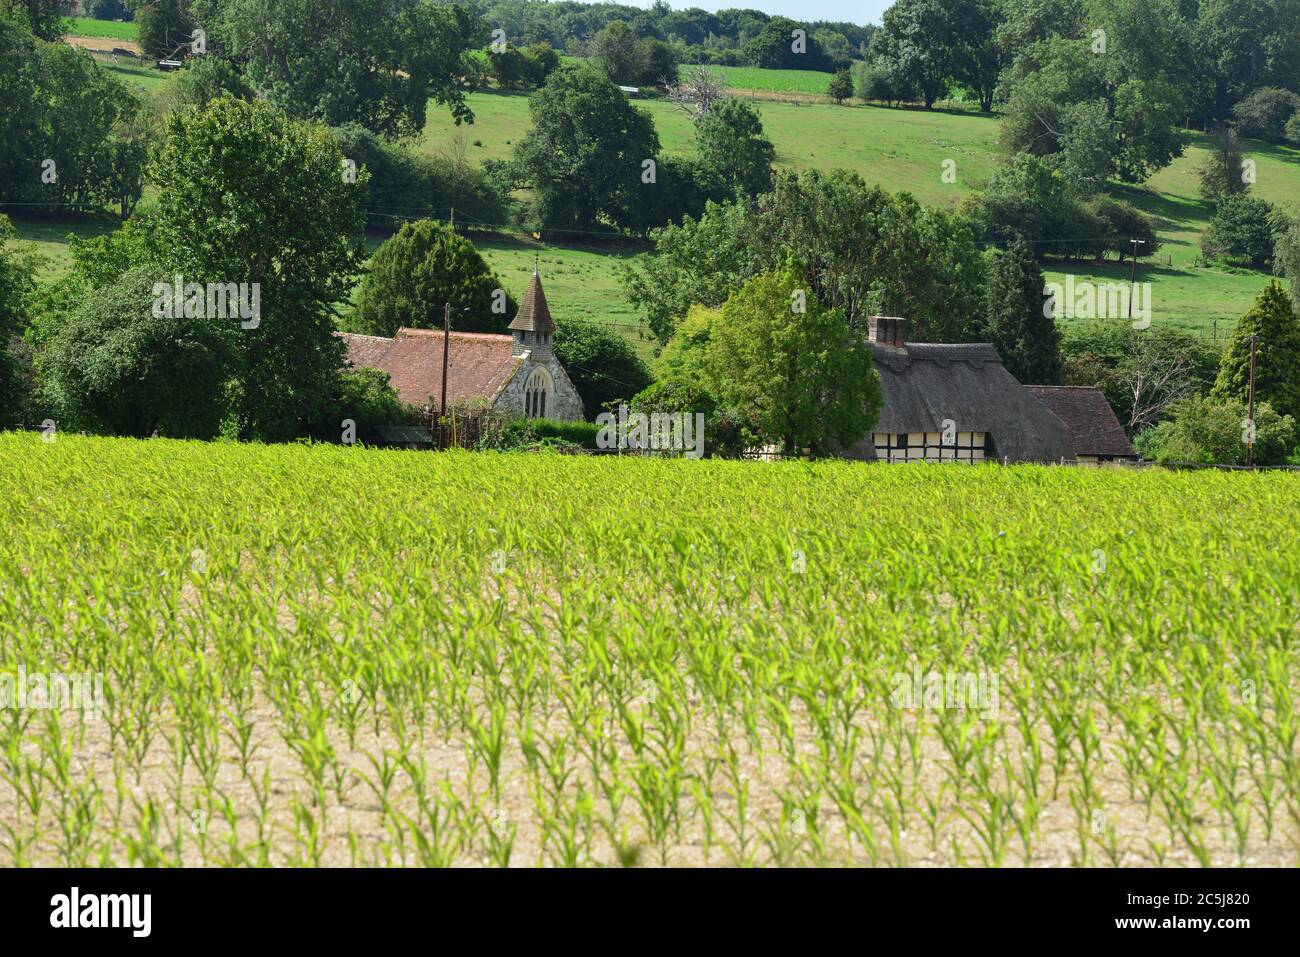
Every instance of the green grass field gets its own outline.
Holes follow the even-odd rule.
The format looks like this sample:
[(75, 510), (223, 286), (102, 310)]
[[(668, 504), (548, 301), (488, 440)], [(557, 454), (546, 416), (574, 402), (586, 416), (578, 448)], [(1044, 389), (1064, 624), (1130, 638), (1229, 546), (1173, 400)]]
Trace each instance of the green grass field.
[[(729, 462), (366, 450), (348, 447), (147, 441), (0, 433), (0, 698), (0, 865), (27, 865), (1032, 865), (1300, 865), (1300, 768), (1294, 751), (1300, 672), (1294, 649), (1300, 606), (1300, 475), (1110, 472), (1061, 468)], [(43, 698), (34, 690), (83, 673), (87, 696)]]
[(71, 36), (100, 37), (134, 41), (138, 40), (138, 30), (135, 23), (104, 20), (87, 17), (72, 17), (66, 19), (68, 23), (65, 33)]

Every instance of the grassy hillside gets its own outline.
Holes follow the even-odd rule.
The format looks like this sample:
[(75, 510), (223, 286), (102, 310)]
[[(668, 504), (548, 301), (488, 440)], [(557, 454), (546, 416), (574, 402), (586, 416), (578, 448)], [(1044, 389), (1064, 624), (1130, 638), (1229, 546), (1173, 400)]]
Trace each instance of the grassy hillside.
[[(764, 100), (756, 103), (781, 165), (797, 169), (849, 168), (889, 189), (911, 191), (921, 202), (953, 207), (984, 185), (998, 162), (998, 118), (973, 112), (905, 109), (858, 105)], [(1221, 335), (1246, 311), (1269, 277), (1254, 271), (1198, 266), (1201, 238), (1212, 212), (1199, 196), (1195, 171), (1205, 158), (1207, 137), (1196, 133), (1188, 152), (1142, 187), (1123, 191), (1123, 196), (1156, 218), (1165, 248), (1138, 270), (1138, 280), (1153, 283), (1153, 321), (1208, 332), (1217, 322)], [(546, 253), (555, 261), (543, 264), (554, 307), (560, 312), (635, 326), (637, 321), (617, 282), (617, 264), (630, 254), (602, 249), (552, 247)], [(453, 136), (464, 136), (470, 160), (506, 159), (530, 125), (527, 96), (477, 92), (468, 98), (477, 118), (472, 125), (456, 128), (446, 110), (431, 104), (426, 129), (415, 146), (430, 155), (443, 151)], [(1254, 194), (1278, 204), (1300, 202), (1300, 150), (1250, 141), (1248, 147), (1259, 168)], [(691, 119), (665, 101), (649, 100), (637, 104), (653, 117), (666, 153), (691, 156), (695, 150)], [(534, 243), (504, 239), (484, 243), (484, 253), (506, 280), (531, 268)], [(1127, 282), (1127, 267), (1071, 266), (1075, 277), (1100, 282)], [(152, 69), (114, 67), (120, 77), (147, 87), (166, 82), (166, 76)], [(58, 228), (22, 227), (25, 236), (39, 240), (57, 259), (61, 254)], [(957, 162), (957, 183), (945, 184), (940, 176), (945, 159)], [(805, 74), (809, 71), (763, 71), (734, 68), (740, 77), (756, 74)], [(1064, 279), (1060, 269), (1048, 269), (1048, 279)], [(632, 327), (627, 328), (638, 348), (646, 348)]]
[[(875, 106), (763, 101), (756, 104), (781, 165), (797, 169), (849, 168), (891, 190), (908, 190), (924, 203), (953, 206), (984, 185), (998, 162), (998, 118), (973, 112), (896, 109)], [(1255, 271), (1198, 267), (1201, 237), (1213, 212), (1199, 197), (1195, 172), (1206, 156), (1207, 136), (1194, 133), (1187, 153), (1140, 188), (1121, 190), (1123, 196), (1156, 219), (1164, 246), (1158, 257), (1139, 268), (1138, 281), (1153, 283), (1153, 321), (1209, 331), (1217, 319), (1222, 332), (1246, 311), (1269, 277)], [(482, 93), (470, 97), (477, 121), (465, 131), (472, 159), (505, 158), (530, 125), (526, 97)], [(1248, 141), (1248, 150), (1259, 166), (1254, 195), (1282, 205), (1300, 202), (1300, 150)], [(687, 155), (695, 152), (690, 119), (667, 102), (652, 100), (637, 104), (654, 118), (665, 153)], [(437, 151), (455, 129), (445, 111), (432, 107), (420, 148)], [(1108, 282), (1128, 280), (1127, 267), (1070, 267), (1076, 277)], [(949, 158), (957, 162), (957, 183), (942, 183), (942, 163)], [(1061, 278), (1060, 270), (1049, 270), (1049, 278)]]
[(0, 744), (28, 800), (0, 799), (0, 866), (133, 864), (711, 864), (1296, 866), (1300, 799), (1293, 741), (1300, 681), (1293, 649), (1300, 604), (1300, 475), (1120, 472), (1034, 467), (992, 469), (399, 452), (339, 447), (102, 439), (0, 433), (0, 494), (8, 528), (0, 542), (0, 672), (97, 674), (103, 690), (87, 707), (0, 724)]

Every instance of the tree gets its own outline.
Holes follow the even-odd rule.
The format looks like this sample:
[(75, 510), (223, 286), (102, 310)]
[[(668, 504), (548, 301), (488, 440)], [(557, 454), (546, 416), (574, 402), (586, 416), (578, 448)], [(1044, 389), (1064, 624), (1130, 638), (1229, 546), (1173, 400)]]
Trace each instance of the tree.
[(977, 95), (982, 112), (989, 113), (992, 109), (1000, 73), (1008, 59), (997, 42), (995, 34), (1000, 12), (996, 4), (1001, 0), (951, 0), (951, 14), (948, 21), (953, 33), (949, 53), (953, 78)]
[(1099, 257), (1106, 247), (1105, 227), (1098, 216), (1090, 211), (1080, 199), (1077, 190), (1067, 177), (1042, 158), (1022, 153), (996, 169), (987, 186), (976, 200), (968, 201), (966, 209), (981, 239), (998, 244), (1009, 244), (1019, 237), (1030, 243), (1038, 256), (1056, 255), (1073, 259)]
[(1257, 401), (1267, 401), (1281, 414), (1300, 418), (1300, 323), (1290, 298), (1278, 282), (1272, 281), (1260, 295), (1253, 306), (1237, 324), (1222, 358), (1213, 393), (1219, 399), (1247, 400), (1249, 384), (1251, 337), (1256, 339), (1256, 362), (1255, 393)]
[(1286, 278), (1289, 282), (1293, 300), (1300, 301), (1300, 216), (1279, 222), (1279, 227), (1275, 234), (1274, 254), (1273, 259), (1275, 273)]
[(1110, 175), (1131, 183), (1141, 182), (1182, 154), (1188, 137), (1176, 128), (1185, 108), (1184, 56), (1189, 49), (1184, 25), (1170, 7), (1170, 0), (1095, 0), (1096, 34), (1093, 38), (1068, 39), (1053, 36), (1024, 52), (1002, 78), (1011, 93), (1000, 137), (1008, 154), (1026, 152), (1049, 158), (1053, 166), (1072, 169), (1094, 186)]
[(937, 100), (947, 92), (948, 80), (953, 75), (955, 36), (948, 6), (944, 0), (898, 0), (882, 15), (882, 27), (872, 38), (872, 52), (894, 66), (918, 92), (926, 109), (930, 109)]
[(0, 214), (0, 428), (20, 424), (20, 414), (24, 401), (18, 362), (14, 353), (17, 338), (24, 332), (28, 321), (28, 300), (33, 290), (33, 264), (22, 257), (10, 244), (18, 237), (8, 217)]
[(1118, 327), (1071, 328), (1062, 340), (1065, 385), (1095, 386), (1101, 389), (1129, 434), (1133, 435), (1163, 419), (1173, 404), (1206, 391), (1213, 385), (1219, 362), (1218, 350), (1202, 338), (1167, 327), (1136, 330), (1126, 324)]
[(30, 32), (40, 39), (51, 42), (60, 40), (64, 32), (63, 17), (72, 15), (75, 11), (75, 0), (0, 0), (0, 18), (13, 17), (17, 22), (25, 25)]
[(988, 252), (988, 273), (983, 320), (984, 337), (994, 345), (1006, 369), (1021, 383), (1056, 384), (1060, 382), (1062, 371), (1059, 335), (1054, 318), (1044, 306), (1044, 279), (1030, 247), (1021, 239), (1005, 250), (994, 248)]
[(188, 0), (138, 0), (134, 8), (134, 15), (140, 47), (152, 59), (179, 59), (190, 54), (193, 48), (193, 32), (198, 25), (191, 11)]
[[(1235, 399), (1224, 400), (1198, 396), (1182, 400), (1170, 409), (1170, 418), (1142, 433), (1135, 440), (1135, 448), (1143, 457), (1161, 464), (1180, 463), (1244, 465), (1247, 447), (1244, 437), (1248, 410), (1246, 405)], [(1259, 465), (1283, 465), (1297, 440), (1296, 421), (1291, 415), (1282, 416), (1266, 402), (1256, 405), (1253, 463)]]
[(1152, 219), (1130, 205), (1107, 196), (1102, 196), (1084, 204), (1102, 226), (1105, 246), (1104, 251), (1114, 252), (1121, 263), (1134, 252), (1133, 240), (1139, 240), (1138, 256), (1151, 256), (1162, 247)]
[(937, 208), (923, 208), (907, 193), (892, 195), (877, 186), (869, 186), (857, 175), (839, 169), (831, 173), (778, 171), (772, 192), (737, 203), (710, 204), (702, 217), (655, 232), (656, 254), (642, 257), (624, 272), (624, 282), (630, 301), (645, 312), (657, 337), (666, 342), (691, 305), (718, 306), (750, 278), (778, 268), (790, 254), (797, 254), (808, 264), (813, 291), (826, 306), (843, 310), (850, 323), (859, 328), (871, 312), (909, 317), (917, 341), (967, 341), (981, 305), (984, 265), (971, 230), (962, 217)]
[(853, 96), (854, 91), (852, 78), (848, 68), (844, 68), (837, 71), (832, 78), (828, 87), (827, 94), (838, 104)]
[(383, 243), (370, 259), (361, 286), (355, 325), (357, 331), (391, 338), (400, 327), (440, 329), (443, 325), (445, 303), (452, 304), (451, 326), (458, 331), (503, 333), (518, 307), (472, 243), (449, 226), (430, 220), (405, 223), (395, 235)]
[(1202, 241), (1202, 248), (1205, 256), (1248, 265), (1254, 268), (1266, 268), (1271, 264), (1274, 246), (1275, 216), (1274, 207), (1264, 200), (1239, 195), (1226, 198), (1220, 202)]
[(386, 137), (416, 134), (424, 128), (429, 99), (450, 109), (457, 123), (473, 120), (460, 77), (472, 73), (472, 52), (487, 43), (487, 24), (465, 5), (422, 0), (200, 0), (193, 0), (193, 10), (209, 34), (209, 42), (243, 63), (252, 85), (296, 119), (315, 119), (332, 126), (354, 122)]
[(87, 16), (98, 19), (131, 21), (133, 17), (130, 3), (126, 0), (85, 0), (83, 6)]
[(156, 432), (167, 437), (214, 438), (222, 422), (227, 355), (233, 335), (230, 325), (216, 320), (184, 316), (183, 312), (159, 316), (153, 309), (158, 270), (136, 266), (111, 285), (97, 290), (60, 330), (39, 362), (62, 426), (140, 438)]
[(622, 20), (613, 20), (598, 33), (593, 41), (593, 58), (608, 79), (615, 84), (633, 84), (642, 75), (644, 64), (637, 40), (628, 24)]
[(894, 63), (882, 57), (876, 57), (867, 64), (860, 74), (857, 91), (858, 98), (866, 102), (877, 101), (890, 105), (913, 99), (916, 94), (907, 76), (900, 71)]
[(1239, 135), (1234, 127), (1223, 126), (1216, 128), (1212, 142), (1212, 148), (1207, 159), (1197, 172), (1200, 182), (1200, 193), (1208, 202), (1217, 203), (1226, 198), (1244, 194), (1250, 188), (1243, 170), (1245, 159)]
[(1198, 64), (1202, 72), (1200, 83), (1203, 116), (1210, 121), (1225, 121), (1231, 114), (1231, 107), (1259, 88), (1292, 86), (1300, 72), (1300, 20), (1294, 2), (1274, 0), (1200, 0), (1193, 29), (1194, 57), (1189, 61)]
[(512, 44), (507, 44), (501, 51), (490, 50), (488, 54), (489, 72), (496, 81), (499, 88), (503, 90), (513, 90), (531, 86), (533, 77), (531, 64), (527, 55)]
[(634, 220), (637, 206), (656, 185), (643, 180), (646, 159), (653, 161), (660, 147), (651, 117), (633, 107), (617, 87), (593, 68), (583, 65), (566, 65), (557, 69), (528, 103), (534, 126), (515, 146), (514, 161), (520, 183), (535, 192), (534, 214), (546, 229), (594, 230), (603, 223), (619, 227)]
[(719, 75), (708, 66), (702, 64), (687, 67), (681, 71), (680, 80), (674, 81), (666, 77), (659, 77), (659, 83), (664, 87), (669, 100), (693, 119), (700, 117), (709, 112), (712, 107), (726, 98), (725, 88)]
[[(87, 211), (125, 199), (128, 207), (139, 197), (140, 150), (129, 146), (129, 129), (138, 111), (139, 101), (109, 72), (99, 67), (85, 51), (60, 43), (47, 43), (34, 38), (18, 21), (0, 16), (0, 58), (6, 66), (0, 73), (0, 130), (0, 203), (28, 204), (35, 210)], [(133, 181), (138, 188), (130, 195)]]
[(333, 134), (323, 127), (291, 120), (269, 103), (221, 98), (202, 111), (186, 110), (172, 115), (150, 173), (159, 193), (149, 235), (151, 254), (163, 269), (161, 278), (180, 274), (186, 282), (258, 284), (261, 311), (255, 326), (234, 329), (229, 383), (232, 424), (240, 437), (273, 440), (299, 435), (335, 391), (344, 351), (333, 329), (336, 304), (346, 300), (364, 254), (363, 217), (357, 201), (367, 179), (363, 170), (349, 183)]
[(847, 69), (854, 60), (854, 52), (847, 38), (840, 31), (823, 27), (813, 32), (813, 36), (826, 59), (837, 69)]
[(666, 82), (675, 83), (679, 76), (679, 60), (677, 52), (673, 47), (659, 39), (651, 38), (643, 38), (638, 44), (641, 69), (634, 82), (641, 86), (655, 86)]
[(583, 401), (585, 415), (591, 421), (611, 403), (629, 400), (650, 385), (652, 380), (649, 371), (626, 338), (599, 324), (580, 320), (557, 320), (552, 350), (565, 369)]
[(1300, 147), (1300, 113), (1297, 113), (1288, 120), (1285, 127), (1285, 138), (1287, 142), (1293, 146)]
[(860, 338), (852, 334), (843, 312), (823, 306), (811, 289), (804, 266), (792, 261), (777, 271), (757, 276), (729, 298), (712, 333), (705, 361), (712, 392), (725, 407), (750, 410), (761, 441), (780, 444), (788, 456), (809, 447), (823, 454), (852, 444), (867, 434), (877, 418), (883, 395), (879, 376), (872, 367), (872, 355)]
[(766, 69), (801, 69), (830, 71), (832, 62), (825, 56), (816, 40), (798, 23), (785, 17), (771, 17), (745, 46), (744, 53), (749, 63)]
[(761, 117), (749, 102), (735, 98), (727, 98), (714, 105), (712, 109), (698, 117), (695, 124), (698, 155), (702, 164), (724, 187), (731, 195), (757, 195), (769, 191), (772, 183), (772, 166), (775, 156), (774, 145), (765, 137)]
[(336, 391), (322, 407), (317, 419), (309, 424), (306, 432), (315, 440), (337, 442), (343, 441), (344, 422), (350, 420), (355, 430), (355, 440), (361, 442), (374, 442), (378, 440), (378, 426), (423, 423), (422, 415), (415, 408), (403, 404), (390, 383), (389, 373), (367, 367), (346, 370), (338, 378)]
[[(495, 224), (507, 221), (503, 198), (491, 185), (482, 171), (451, 150), (447, 154), (430, 156), (417, 152), (407, 144), (383, 140), (357, 124), (349, 124), (334, 130), (339, 149), (346, 158), (368, 173), (362, 200), (370, 226), (390, 229), (405, 217), (423, 215), (449, 216), (454, 208), (457, 218)], [(447, 140), (450, 147), (463, 142), (463, 128)]]
[(1286, 123), (1300, 111), (1300, 94), (1278, 87), (1264, 87), (1254, 91), (1233, 108), (1233, 115), (1243, 135), (1263, 139), (1272, 143), (1281, 143), (1285, 138)]

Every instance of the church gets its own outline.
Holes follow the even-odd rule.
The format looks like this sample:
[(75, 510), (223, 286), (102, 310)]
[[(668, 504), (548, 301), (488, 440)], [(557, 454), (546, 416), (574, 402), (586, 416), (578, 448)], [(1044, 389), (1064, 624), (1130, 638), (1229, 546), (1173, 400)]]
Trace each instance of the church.
[[(585, 416), (582, 399), (552, 350), (554, 325), (536, 267), (507, 335), (451, 331), (449, 338), (449, 357), (447, 371), (447, 406), (466, 399), (484, 399), (494, 408), (516, 417), (580, 420)], [(349, 333), (340, 334), (346, 345), (348, 362), (352, 367), (376, 369), (388, 373), (391, 384), (402, 402), (419, 406), (431, 405), (436, 409), (441, 403), (444, 331), (403, 327), (391, 338)]]

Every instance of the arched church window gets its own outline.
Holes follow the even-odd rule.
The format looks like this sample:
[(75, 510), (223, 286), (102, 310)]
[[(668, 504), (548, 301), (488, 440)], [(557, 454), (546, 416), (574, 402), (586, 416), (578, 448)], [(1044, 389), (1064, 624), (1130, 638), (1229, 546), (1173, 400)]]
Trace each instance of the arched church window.
[(544, 418), (547, 413), (548, 400), (552, 387), (552, 381), (547, 370), (538, 367), (530, 373), (525, 384), (525, 415), (529, 418)]

